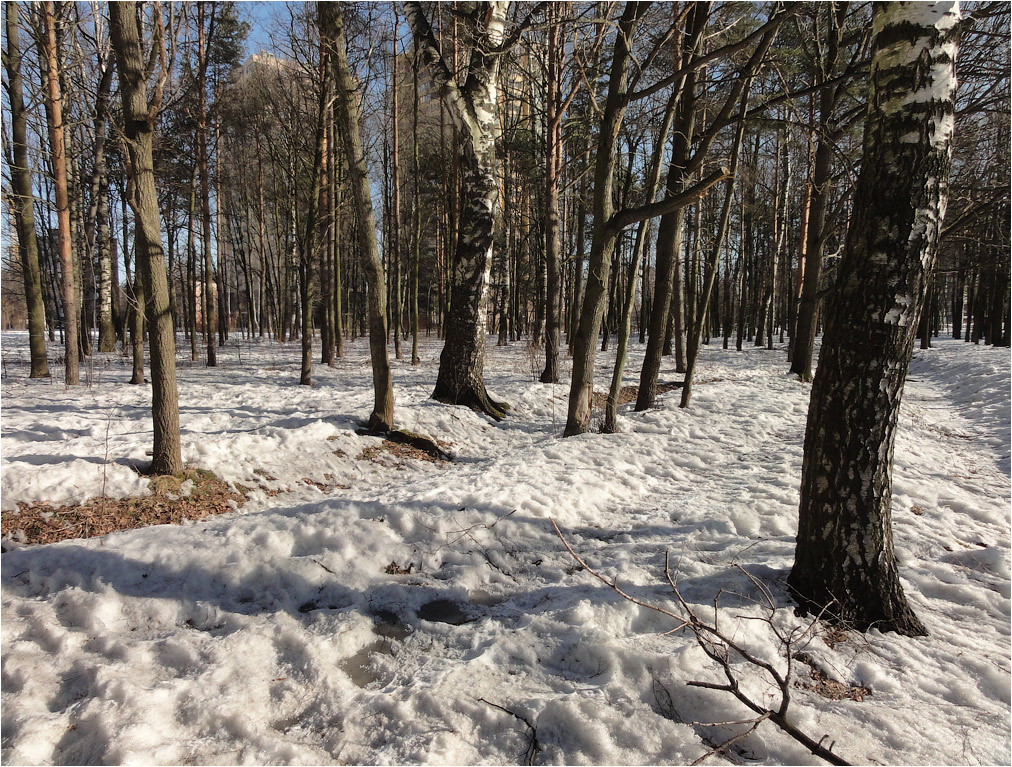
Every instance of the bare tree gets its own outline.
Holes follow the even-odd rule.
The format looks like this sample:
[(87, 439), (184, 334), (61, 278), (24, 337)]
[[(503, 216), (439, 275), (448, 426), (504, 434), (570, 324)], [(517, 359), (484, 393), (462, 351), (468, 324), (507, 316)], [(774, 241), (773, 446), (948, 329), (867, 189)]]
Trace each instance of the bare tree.
[(371, 431), (388, 432), (394, 428), (394, 404), (389, 362), (386, 345), (386, 294), (384, 273), (377, 243), (372, 201), (365, 155), (360, 132), (359, 93), (348, 62), (347, 48), (341, 11), (335, 3), (320, 3), (319, 8), (321, 30), (333, 64), (337, 111), (337, 129), (343, 141), (351, 191), (358, 220), (357, 232), (359, 249), (363, 259), (369, 288), (368, 305), (370, 346), (374, 392), (374, 406), (367, 425)]
[(4, 65), (7, 71), (7, 89), (11, 109), (12, 153), (6, 158), (11, 170), (13, 209), (18, 235), (18, 244), (28, 315), (31, 368), (30, 378), (49, 378), (45, 333), (45, 313), (36, 237), (32, 173), (28, 159), (27, 132), (27, 112), (24, 102), (18, 28), (18, 3), (9, 0), (5, 3), (6, 25), (6, 47), (4, 51)]
[[(126, 141), (133, 179), (133, 194), (130, 203), (135, 216), (137, 269), (145, 294), (150, 344), (153, 428), (154, 442), (151, 474), (176, 474), (182, 470), (178, 402), (175, 362), (175, 343), (161, 233), (161, 227), (153, 164), (154, 121), (161, 105), (162, 91), (169, 69), (165, 47), (165, 33), (160, 3), (153, 3), (152, 14), (155, 31), (153, 43), (154, 56), (145, 58), (140, 10), (136, 2), (123, 2), (110, 5), (111, 34), (116, 57), (122, 98)], [(159, 66), (158, 79), (149, 103), (147, 84), (150, 73), (145, 61)]]

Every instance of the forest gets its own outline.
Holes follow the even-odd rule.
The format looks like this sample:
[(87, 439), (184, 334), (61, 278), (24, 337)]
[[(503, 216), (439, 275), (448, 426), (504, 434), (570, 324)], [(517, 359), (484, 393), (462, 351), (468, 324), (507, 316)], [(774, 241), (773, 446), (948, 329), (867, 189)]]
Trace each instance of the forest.
[(1009, 763), (1010, 745), (1010, 354), (1012, 322), (1010, 7), (1006, 2), (128, 2), (4, 2), (2, 324), (3, 764), (192, 763)]

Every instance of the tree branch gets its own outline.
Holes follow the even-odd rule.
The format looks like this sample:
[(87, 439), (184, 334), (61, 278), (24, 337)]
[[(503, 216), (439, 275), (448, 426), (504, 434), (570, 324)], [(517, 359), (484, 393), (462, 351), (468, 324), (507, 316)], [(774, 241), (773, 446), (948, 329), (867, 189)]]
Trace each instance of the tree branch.
[(675, 195), (669, 196), (659, 201), (646, 204), (633, 208), (623, 209), (615, 213), (607, 223), (608, 228), (615, 230), (621, 230), (630, 225), (645, 220), (670, 213), (691, 204), (705, 196), (711, 187), (730, 176), (730, 170), (723, 167), (714, 171), (685, 190)]

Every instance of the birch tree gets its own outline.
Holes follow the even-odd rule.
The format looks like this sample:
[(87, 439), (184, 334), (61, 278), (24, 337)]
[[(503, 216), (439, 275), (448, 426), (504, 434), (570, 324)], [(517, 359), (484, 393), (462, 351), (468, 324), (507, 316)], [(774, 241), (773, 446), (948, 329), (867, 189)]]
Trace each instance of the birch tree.
[(500, 209), (500, 190), (495, 145), (499, 133), (498, 104), (499, 93), (498, 76), (502, 51), (505, 47), (508, 1), (477, 3), (469, 17), (469, 36), (473, 46), (464, 73), (464, 85), (459, 85), (444, 60), (430, 24), (419, 2), (407, 2), (405, 10), (420, 55), (434, 84), (449, 107), (448, 111), (461, 137), (458, 147), (462, 172), (461, 205), (451, 299), (437, 381), (432, 397), (438, 401), (469, 406), (500, 420), (509, 406), (492, 398), (487, 391), (483, 376), (486, 339), (485, 313), (492, 259), (494, 225)]
[(853, 215), (835, 290), (831, 298), (821, 354), (813, 385), (805, 441), (796, 559), (788, 583), (805, 609), (820, 610), (859, 629), (893, 630), (908, 636), (927, 633), (907, 602), (898, 575), (891, 528), (891, 467), (900, 401), (946, 207), (954, 120), (955, 68), (959, 14), (958, 3), (876, 3), (873, 14), (874, 48), (861, 172), (855, 194)]

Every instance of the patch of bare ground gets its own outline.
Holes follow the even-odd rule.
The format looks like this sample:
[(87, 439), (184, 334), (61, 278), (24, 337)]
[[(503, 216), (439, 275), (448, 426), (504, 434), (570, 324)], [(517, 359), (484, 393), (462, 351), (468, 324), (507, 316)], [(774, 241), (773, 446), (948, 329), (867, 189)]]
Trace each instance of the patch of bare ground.
[[(636, 400), (638, 396), (639, 388), (637, 385), (629, 385), (621, 388), (619, 392), (617, 405), (621, 406)], [(592, 408), (600, 409), (604, 409), (607, 403), (608, 392), (604, 392), (594, 391), (592, 395)], [(656, 390), (656, 394), (660, 395), (682, 387), (682, 382), (666, 384), (657, 384)]]
[(800, 688), (810, 690), (825, 698), (833, 700), (852, 700), (856, 702), (861, 702), (872, 694), (869, 688), (856, 685), (850, 685), (830, 679), (827, 675), (814, 665), (812, 659), (805, 653), (796, 653), (793, 657), (800, 662), (810, 666), (809, 680), (799, 679), (794, 683)]
[(384, 438), (381, 444), (370, 446), (362, 450), (355, 460), (365, 460), (387, 465), (384, 461), (384, 453), (402, 460), (409, 459), (419, 460), (436, 464), (445, 464), (449, 460), (442, 454), (438, 454), (404, 442)]
[(5, 512), (0, 520), (0, 534), (5, 538), (9, 535), (20, 543), (45, 544), (71, 539), (97, 537), (113, 532), (160, 524), (179, 524), (186, 520), (196, 520), (240, 508), (247, 500), (248, 489), (240, 485), (235, 489), (208, 470), (189, 468), (177, 475), (153, 477), (149, 483), (152, 495), (121, 498), (93, 497), (80, 504), (57, 506), (45, 501), (18, 502), (18, 513)]

